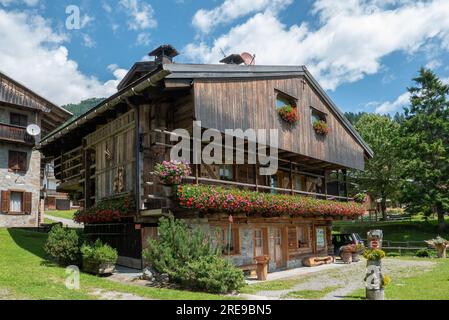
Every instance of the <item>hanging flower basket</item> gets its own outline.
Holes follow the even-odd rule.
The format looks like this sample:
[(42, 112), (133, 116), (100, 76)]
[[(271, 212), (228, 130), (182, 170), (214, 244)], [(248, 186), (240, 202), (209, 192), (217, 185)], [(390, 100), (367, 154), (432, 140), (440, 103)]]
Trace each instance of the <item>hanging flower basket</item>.
[(327, 136), (331, 131), (327, 123), (328, 122), (326, 122), (322, 120), (318, 120), (320, 121), (316, 121), (313, 123), (313, 127), (316, 133), (323, 136)]
[(296, 107), (290, 105), (286, 105), (278, 109), (278, 113), (282, 120), (283, 120), (291, 125), (296, 125), (299, 121), (300, 118)]
[(181, 184), (183, 178), (191, 175), (191, 171), (190, 167), (187, 162), (179, 161), (171, 160), (173, 161), (165, 161), (162, 163), (155, 165), (154, 172), (162, 185), (169, 186), (177, 185)]

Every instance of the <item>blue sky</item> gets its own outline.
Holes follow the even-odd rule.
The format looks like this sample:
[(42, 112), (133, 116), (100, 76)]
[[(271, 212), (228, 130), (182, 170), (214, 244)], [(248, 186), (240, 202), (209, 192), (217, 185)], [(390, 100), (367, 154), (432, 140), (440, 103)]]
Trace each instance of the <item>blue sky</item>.
[[(257, 64), (305, 64), (343, 111), (376, 111), (381, 113), (401, 111), (408, 98), (405, 90), (421, 66), (432, 67), (445, 82), (449, 80), (448, 56), (449, 45), (449, 1), (443, 0), (412, 1), (408, 0), (219, 0), (211, 1), (193, 0), (0, 0), (0, 70), (59, 104), (78, 101), (93, 96), (105, 96), (113, 93), (117, 84), (134, 62), (143, 60), (150, 50), (163, 43), (170, 43), (183, 54), (175, 60), (179, 62), (217, 63), (221, 56), (221, 49), (228, 53), (255, 52)], [(80, 11), (80, 30), (66, 29), (66, 7), (76, 5)]]

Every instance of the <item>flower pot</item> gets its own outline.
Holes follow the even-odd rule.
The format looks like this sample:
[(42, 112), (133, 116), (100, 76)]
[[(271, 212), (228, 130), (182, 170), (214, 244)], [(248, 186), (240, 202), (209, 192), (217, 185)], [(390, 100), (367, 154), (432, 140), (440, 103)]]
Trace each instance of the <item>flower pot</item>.
[(99, 264), (97, 261), (94, 261), (90, 259), (84, 259), (83, 262), (83, 270), (88, 273), (96, 275), (108, 275), (113, 273), (115, 269), (115, 265), (114, 263), (110, 263), (108, 262)]
[(256, 271), (257, 275), (257, 279), (260, 281), (264, 281), (267, 280), (268, 270), (268, 266), (269, 258), (270, 257), (266, 256), (255, 257), (257, 267)]
[(358, 253), (352, 253), (352, 262), (359, 262), (360, 260), (360, 254)]
[(384, 294), (384, 289), (382, 288), (380, 289), (366, 289), (366, 299), (369, 300), (383, 300), (385, 299)]
[(349, 264), (352, 263), (352, 253), (350, 252), (343, 252), (342, 251), (341, 256), (343, 263)]

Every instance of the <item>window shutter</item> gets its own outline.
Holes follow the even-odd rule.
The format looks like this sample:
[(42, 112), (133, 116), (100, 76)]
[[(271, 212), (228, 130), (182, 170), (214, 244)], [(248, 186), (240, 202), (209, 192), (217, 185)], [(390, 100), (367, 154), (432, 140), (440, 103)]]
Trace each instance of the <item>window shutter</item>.
[(269, 243), (268, 228), (262, 228), (262, 233), (263, 251), (264, 255), (269, 255)]
[(1, 191), (1, 211), (4, 213), (8, 213), (10, 208), (10, 192), (8, 191)]
[(27, 192), (23, 193), (23, 212), (26, 214), (31, 214), (32, 212), (32, 193), (30, 192)]
[(232, 230), (233, 234), (234, 244), (234, 254), (240, 254), (240, 240), (239, 229), (237, 228), (233, 228)]

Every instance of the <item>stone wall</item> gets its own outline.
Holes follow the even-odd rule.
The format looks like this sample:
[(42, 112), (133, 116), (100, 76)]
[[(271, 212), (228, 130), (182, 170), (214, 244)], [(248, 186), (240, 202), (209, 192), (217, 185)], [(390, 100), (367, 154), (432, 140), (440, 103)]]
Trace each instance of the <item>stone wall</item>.
[[(35, 227), (38, 223), (39, 202), (40, 194), (40, 170), (41, 156), (39, 151), (33, 150), (31, 148), (4, 142), (0, 142), (0, 190), (4, 191), (11, 190), (23, 192), (32, 192), (32, 213), (29, 215), (11, 215), (0, 213), (0, 227)], [(9, 172), (8, 167), (8, 156), (9, 150), (27, 152), (28, 169), (26, 173), (19, 173)]]

